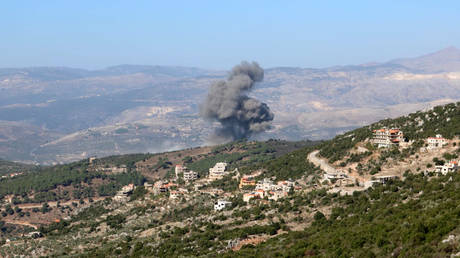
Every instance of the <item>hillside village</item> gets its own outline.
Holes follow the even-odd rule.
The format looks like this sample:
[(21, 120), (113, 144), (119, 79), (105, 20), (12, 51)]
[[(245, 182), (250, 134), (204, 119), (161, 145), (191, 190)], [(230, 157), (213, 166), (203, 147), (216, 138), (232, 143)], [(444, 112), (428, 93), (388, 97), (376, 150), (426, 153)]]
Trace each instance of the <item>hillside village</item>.
[[(320, 252), (333, 256), (323, 245), (329, 241), (321, 228), (335, 225), (328, 230), (369, 230), (360, 226), (346, 227), (351, 221), (368, 212), (375, 214), (366, 219), (379, 218), (379, 212), (391, 216), (386, 207), (405, 207), (416, 202), (429, 202), (428, 197), (457, 194), (451, 191), (460, 179), (458, 162), (460, 151), (459, 125), (460, 103), (439, 107), (392, 120), (386, 120), (343, 134), (331, 140), (276, 154), (285, 147), (271, 149), (262, 144), (251, 142), (236, 143), (205, 150), (187, 150), (156, 155), (143, 155), (122, 158), (128, 160), (135, 158), (136, 162), (120, 161), (114, 157), (88, 159), (85, 164), (86, 173), (108, 176), (93, 179), (96, 186), (101, 187), (99, 180), (119, 180), (112, 195), (99, 195), (76, 202), (72, 200), (58, 204), (50, 202), (49, 208), (37, 206), (47, 212), (34, 213), (22, 202), (15, 206), (31, 214), (19, 217), (20, 210), (11, 215), (3, 208), (7, 215), (2, 219), (7, 223), (19, 223), (35, 216), (56, 216), (56, 221), (45, 223), (32, 222), (20, 237), (5, 238), (0, 254), (64, 255), (84, 252), (91, 256), (106, 254), (117, 256), (140, 254), (157, 257), (183, 255), (198, 256), (218, 253), (227, 256), (260, 256), (259, 250), (271, 250), (285, 243), (297, 243), (298, 239), (315, 244), (319, 249), (301, 245), (288, 250), (295, 252)], [(460, 237), (457, 219), (451, 218), (442, 234), (435, 236), (439, 244), (433, 247), (441, 253), (446, 252), (444, 246), (450, 246), (449, 253), (460, 253), (460, 247), (455, 245)], [(359, 254), (360, 246), (375, 245), (375, 241), (360, 240), (349, 252)], [(455, 212), (455, 209), (438, 211), (439, 206), (424, 205), (426, 216), (432, 212)], [(121, 180), (136, 173), (143, 175), (145, 180)], [(5, 199), (9, 208), (15, 210), (13, 198)], [(409, 257), (420, 249), (403, 249)], [(380, 244), (390, 246), (393, 240), (382, 239)], [(269, 142), (269, 146), (285, 146), (277, 141)], [(353, 234), (345, 243), (356, 240), (358, 234)], [(303, 231), (311, 235), (321, 234), (315, 238), (305, 237)], [(457, 202), (458, 198), (451, 198), (443, 203)], [(401, 230), (398, 223), (391, 230)], [(415, 209), (407, 208), (403, 212), (411, 212)], [(16, 177), (21, 180), (27, 174)], [(329, 235), (330, 242), (336, 237)], [(396, 222), (401, 218), (397, 217), (392, 220)], [(444, 187), (433, 186), (441, 183)], [(319, 243), (313, 239), (323, 239)], [(36, 237), (33, 241), (29, 235)]]
[[(318, 151), (311, 152), (307, 159), (318, 167), (318, 173), (322, 175), (322, 179), (312, 186), (306, 187), (306, 182), (300, 180), (294, 181), (290, 179), (275, 182), (276, 177), (267, 178), (263, 177), (263, 171), (256, 171), (252, 174), (246, 175), (241, 175), (236, 167), (232, 172), (226, 170), (228, 164), (224, 162), (219, 162), (209, 169), (208, 175), (203, 178), (198, 178), (198, 173), (181, 164), (175, 166), (175, 177), (171, 180), (160, 180), (153, 183), (144, 182), (144, 188), (153, 194), (169, 193), (169, 200), (187, 199), (191, 198), (196, 194), (208, 194), (215, 197), (232, 198), (241, 193), (244, 202), (248, 203), (252, 200), (270, 200), (277, 201), (281, 198), (286, 197), (293, 191), (311, 191), (320, 186), (328, 188), (331, 193), (338, 192), (342, 194), (351, 194), (355, 191), (363, 191), (376, 184), (384, 184), (389, 181), (403, 178), (411, 164), (429, 159), (436, 160), (434, 166), (426, 165), (424, 171), (417, 167), (417, 172), (422, 172), (426, 175), (430, 174), (440, 174), (445, 175), (458, 172), (458, 155), (453, 155), (451, 160), (441, 161), (444, 154), (454, 153), (457, 149), (458, 138), (447, 140), (439, 134), (424, 139), (424, 145), (419, 152), (416, 159), (408, 164), (404, 163), (387, 165), (376, 174), (371, 173), (364, 175), (356, 164), (336, 167), (317, 157)], [(372, 138), (365, 140), (362, 144), (369, 146), (376, 151), (378, 156), (390, 149), (397, 150), (409, 148), (414, 142), (404, 136), (402, 130), (395, 128), (389, 129), (385, 127), (374, 131)], [(218, 188), (209, 189), (208, 187), (214, 180), (220, 180), (227, 176), (238, 182), (238, 192), (227, 192)], [(215, 210), (222, 210), (232, 203), (220, 198), (215, 204)], [(358, 153), (366, 154), (371, 151), (363, 147), (359, 147)], [(184, 184), (177, 184), (178, 180)], [(127, 185), (132, 190), (132, 185)], [(123, 187), (121, 194), (125, 191)], [(370, 160), (372, 155), (368, 155)]]

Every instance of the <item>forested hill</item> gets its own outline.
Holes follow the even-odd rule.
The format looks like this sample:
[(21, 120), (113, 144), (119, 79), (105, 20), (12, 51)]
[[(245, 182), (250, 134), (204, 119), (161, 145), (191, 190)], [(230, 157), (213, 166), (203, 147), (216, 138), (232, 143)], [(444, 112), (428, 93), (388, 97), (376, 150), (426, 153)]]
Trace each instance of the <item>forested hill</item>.
[[(80, 197), (80, 204), (55, 206), (52, 210), (69, 217), (52, 223), (42, 223), (40, 229), (44, 236), (37, 240), (21, 238), (14, 245), (6, 244), (0, 248), (0, 254), (99, 257), (281, 257), (315, 256), (320, 257), (447, 257), (460, 254), (460, 171), (443, 174), (435, 171), (435, 166), (441, 166), (450, 161), (458, 161), (460, 153), (460, 102), (414, 113), (395, 119), (388, 119), (345, 133), (325, 142), (302, 142), (292, 143), (274, 140), (263, 142), (236, 142), (211, 148), (198, 148), (159, 154), (139, 154), (88, 160), (54, 167), (46, 172), (49, 177), (68, 183), (72, 190), (68, 198)], [(379, 148), (371, 141), (373, 130), (383, 128), (398, 128), (404, 132), (404, 141), (388, 148)], [(64, 188), (51, 183), (33, 195), (15, 192), (17, 201), (37, 201), (41, 198), (63, 197)], [(199, 173), (200, 178), (195, 181), (186, 181), (174, 175), (174, 164), (183, 164)], [(217, 162), (228, 162), (228, 174), (219, 179), (211, 180), (206, 173)], [(274, 190), (256, 189), (256, 184), (294, 185), (279, 198), (271, 198)], [(122, 201), (111, 198), (120, 187), (132, 181), (137, 187), (129, 198)], [(172, 190), (163, 192), (142, 185), (143, 181), (158, 182), (165, 178)], [(441, 133), (446, 143), (436, 149), (427, 149), (427, 138)], [(21, 208), (3, 207), (6, 222), (20, 218)], [(93, 193), (87, 188), (102, 189), (102, 194), (96, 191), (96, 197), (104, 196), (103, 200), (88, 202), (83, 198)], [(324, 169), (328, 166), (345, 177), (330, 179)], [(214, 205), (220, 200), (231, 202), (222, 210), (216, 210)], [(8, 181), (27, 186), (26, 176)], [(118, 174), (106, 173), (111, 168), (127, 170)], [(245, 198), (263, 190), (264, 196)], [(76, 174), (76, 180), (65, 177)], [(0, 188), (10, 189), (5, 182)], [(12, 195), (11, 191), (3, 193), (6, 197)], [(241, 185), (252, 180), (253, 184)], [(49, 212), (44, 205), (43, 213)], [(103, 185), (112, 185), (109, 190)], [(53, 191), (53, 196), (44, 195)]]
[(38, 167), (37, 167), (33, 165), (25, 164), (14, 162), (4, 160), (0, 159), (0, 176), (11, 173), (26, 173), (31, 171), (35, 171)]
[(321, 151), (322, 156), (328, 158), (330, 162), (335, 162), (350, 154), (349, 151), (359, 143), (371, 138), (373, 130), (385, 127), (390, 128), (398, 128), (402, 130), (406, 139), (415, 143), (413, 148), (406, 150), (407, 154), (412, 153), (423, 145), (426, 138), (435, 136), (437, 134), (441, 134), (444, 138), (451, 139), (460, 135), (460, 102), (437, 106), (427, 111), (420, 111), (394, 119), (387, 119), (346, 133), (338, 136), (331, 140), (325, 142), (318, 147)]
[[(414, 166), (407, 166), (403, 177), (399, 180), (372, 187), (365, 191), (355, 192), (351, 195), (342, 196), (334, 194), (327, 194), (317, 198), (316, 203), (330, 203), (329, 215), (319, 211), (314, 213), (311, 225), (299, 231), (291, 231), (271, 239), (256, 246), (248, 245), (237, 252), (233, 252), (227, 257), (295, 257), (304, 256), (327, 257), (447, 257), (460, 254), (460, 171), (444, 176), (431, 173), (427, 174), (421, 173), (420, 167), (432, 172), (432, 165), (444, 164), (449, 159), (458, 160), (460, 153), (460, 102), (410, 114), (399, 118), (383, 120), (368, 126), (351, 131), (316, 146), (322, 156), (332, 163), (339, 164), (345, 167), (360, 161), (364, 164), (370, 160), (363, 161), (363, 157), (379, 154), (378, 165), (383, 167), (392, 160), (401, 162), (416, 163), (417, 169), (410, 170)], [(408, 147), (401, 150), (395, 149), (389, 151), (372, 149), (361, 156), (353, 153), (357, 146), (369, 140), (372, 136), (372, 131), (383, 127), (398, 128), (403, 131), (407, 142), (412, 142)], [(452, 143), (451, 152), (440, 150), (431, 151), (445, 159), (435, 157), (426, 164), (421, 156), (426, 152), (420, 152), (426, 145), (426, 138), (439, 134)], [(299, 209), (308, 213), (309, 209)]]

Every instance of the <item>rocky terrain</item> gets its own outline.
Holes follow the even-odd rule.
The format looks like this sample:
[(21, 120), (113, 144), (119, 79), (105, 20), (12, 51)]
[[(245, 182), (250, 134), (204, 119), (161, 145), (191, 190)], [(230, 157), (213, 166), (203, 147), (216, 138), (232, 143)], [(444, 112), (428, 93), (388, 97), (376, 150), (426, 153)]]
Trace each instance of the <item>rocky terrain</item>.
[[(208, 144), (207, 138), (216, 125), (199, 118), (199, 106), (212, 82), (225, 77), (226, 72), (205, 70), (195, 68), (122, 65), (94, 71), (78, 69), (48, 67), (38, 68), (0, 69), (0, 158), (31, 163), (53, 164), (59, 162), (69, 162), (86, 157), (141, 152), (158, 152)], [(259, 140), (277, 138), (292, 140), (309, 139), (327, 139), (345, 131), (389, 117), (396, 117), (407, 113), (460, 99), (460, 50), (452, 47), (422, 57), (401, 59), (380, 63), (319, 69), (297, 68), (266, 68), (264, 81), (256, 86), (252, 95), (270, 106), (275, 115), (272, 129), (253, 138)]]

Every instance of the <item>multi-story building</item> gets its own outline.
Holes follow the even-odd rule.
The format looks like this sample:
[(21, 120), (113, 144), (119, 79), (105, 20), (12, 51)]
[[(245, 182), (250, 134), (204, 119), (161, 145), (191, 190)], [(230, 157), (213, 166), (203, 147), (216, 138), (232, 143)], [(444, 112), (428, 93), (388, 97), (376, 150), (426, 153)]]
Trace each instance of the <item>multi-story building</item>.
[(447, 145), (447, 141), (446, 139), (441, 136), (443, 135), (438, 134), (434, 137), (431, 137), (427, 138), (428, 149), (431, 149), (443, 147), (446, 143)]
[(255, 189), (258, 190), (260, 189), (264, 191), (270, 191), (275, 190), (277, 189), (277, 185), (273, 183), (273, 181), (268, 178), (264, 178), (263, 180), (259, 181), (256, 185)]
[(185, 181), (190, 181), (198, 179), (198, 173), (194, 171), (187, 169), (183, 172), (183, 177)]
[(217, 162), (214, 167), (209, 169), (209, 179), (212, 180), (216, 180), (221, 179), (226, 175), (226, 171), (227, 163), (221, 162)]
[(196, 180), (198, 177), (198, 173), (193, 171), (182, 165), (176, 165), (175, 170), (176, 179), (180, 177), (180, 173), (181, 174), (183, 175), (183, 179), (186, 181)]
[(186, 167), (179, 164), (175, 166), (175, 174), (176, 178), (179, 178), (179, 176), (181, 173), (185, 173), (183, 172), (187, 170), (187, 168)]
[(256, 184), (255, 180), (252, 179), (248, 177), (242, 177), (240, 180), (239, 188), (241, 189), (242, 188), (245, 186), (255, 186)]
[(403, 132), (399, 129), (395, 128), (390, 129), (386, 128), (381, 128), (383, 129), (374, 130), (373, 133), (373, 137), (372, 141), (373, 143), (378, 145), (379, 148), (382, 147), (399, 146), (399, 143), (404, 140), (403, 136)]

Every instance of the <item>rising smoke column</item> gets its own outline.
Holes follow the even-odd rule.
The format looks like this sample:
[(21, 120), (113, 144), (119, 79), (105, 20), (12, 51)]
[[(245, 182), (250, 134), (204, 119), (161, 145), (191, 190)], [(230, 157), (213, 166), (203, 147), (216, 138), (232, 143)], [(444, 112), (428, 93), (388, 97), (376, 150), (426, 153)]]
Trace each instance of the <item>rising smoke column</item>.
[(267, 105), (253, 98), (248, 97), (247, 94), (253, 87), (255, 83), (263, 80), (264, 72), (262, 68), (255, 62), (249, 63), (244, 61), (233, 68), (226, 81), (219, 81), (212, 84), (206, 99), (200, 108), (200, 112), (203, 117), (210, 120), (216, 120), (220, 122), (223, 127), (216, 131), (213, 138), (217, 138), (222, 141), (239, 139), (249, 137), (254, 133), (261, 132), (269, 128), (274, 116)]

